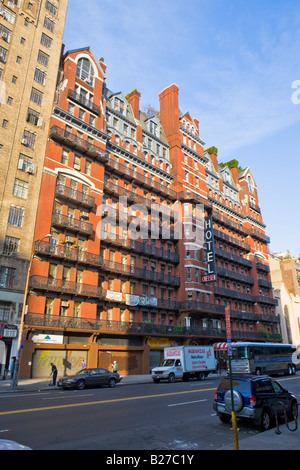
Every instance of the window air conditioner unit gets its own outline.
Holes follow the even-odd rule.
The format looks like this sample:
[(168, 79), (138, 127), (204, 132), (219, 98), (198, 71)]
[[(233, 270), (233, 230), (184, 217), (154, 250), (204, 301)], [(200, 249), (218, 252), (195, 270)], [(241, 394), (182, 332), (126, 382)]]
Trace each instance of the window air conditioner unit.
[(34, 173), (34, 168), (33, 170), (32, 166), (28, 166), (28, 168), (27, 166), (25, 172), (33, 175)]
[(30, 174), (32, 175), (36, 174), (36, 170), (37, 168), (35, 164), (31, 164), (31, 165), (27, 167), (25, 171)]
[(74, 169), (79, 170), (80, 170), (80, 165), (78, 164), (74, 164)]
[(21, 141), (22, 144), (26, 146), (28, 146), (28, 142), (26, 138), (23, 137)]

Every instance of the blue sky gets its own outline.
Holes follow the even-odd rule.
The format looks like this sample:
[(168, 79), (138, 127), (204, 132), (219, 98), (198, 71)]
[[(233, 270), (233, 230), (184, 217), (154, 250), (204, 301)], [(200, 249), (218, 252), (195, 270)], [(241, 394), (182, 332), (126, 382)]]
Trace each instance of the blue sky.
[(122, 91), (125, 95), (136, 88), (141, 92), (141, 110), (150, 104), (159, 110), (158, 94), (173, 82), (179, 86), (179, 103), (183, 112), (188, 111), (200, 121), (200, 136), (208, 148), (213, 145), (219, 149), (219, 162), (236, 158), (242, 167), (250, 167), (258, 186), (260, 203), (267, 234), (271, 237), (270, 252), (290, 251), (296, 257), (300, 252), (299, 234), (300, 230), (299, 191), (300, 181), (300, 114), (300, 81), (297, 89), (292, 88), (293, 82), (300, 79), (300, 4), (294, 0), (125, 0), (69, 0), (69, 5), (64, 38), (65, 50), (91, 46), (97, 58), (103, 57), (107, 66), (107, 86), (114, 92)]

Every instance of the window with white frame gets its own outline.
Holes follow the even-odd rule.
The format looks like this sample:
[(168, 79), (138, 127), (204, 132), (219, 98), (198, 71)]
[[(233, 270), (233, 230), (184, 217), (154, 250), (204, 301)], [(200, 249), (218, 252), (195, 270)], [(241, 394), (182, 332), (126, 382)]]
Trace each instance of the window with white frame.
[(85, 58), (82, 58), (78, 60), (76, 76), (87, 83), (92, 86), (94, 85), (94, 76), (95, 74), (93, 66), (89, 59)]

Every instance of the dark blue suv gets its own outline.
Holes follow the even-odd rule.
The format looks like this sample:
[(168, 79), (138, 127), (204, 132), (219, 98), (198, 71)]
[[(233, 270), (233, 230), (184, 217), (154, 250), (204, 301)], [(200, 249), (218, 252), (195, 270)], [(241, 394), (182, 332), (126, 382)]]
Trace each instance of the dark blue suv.
[[(244, 418), (252, 420), (255, 425), (259, 425), (262, 430), (267, 430), (272, 426), (275, 416), (276, 409), (278, 416), (282, 416), (286, 410), (288, 419), (297, 419), (298, 415), (298, 405), (296, 396), (284, 389), (278, 382), (267, 376), (245, 375), (239, 374), (232, 377), (233, 383), (233, 388), (234, 410), (237, 418)], [(229, 375), (228, 377), (223, 378), (216, 391), (213, 407), (222, 422), (229, 422), (231, 418), (232, 405)]]

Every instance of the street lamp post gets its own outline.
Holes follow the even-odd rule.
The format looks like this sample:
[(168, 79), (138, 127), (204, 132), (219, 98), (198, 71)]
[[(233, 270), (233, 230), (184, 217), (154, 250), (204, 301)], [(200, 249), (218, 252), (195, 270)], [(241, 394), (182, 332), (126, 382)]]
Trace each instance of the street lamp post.
[[(28, 292), (30, 275), (32, 263), (36, 250), (35, 242), (34, 241), (32, 248), (27, 274), (26, 282), (25, 287), (23, 303), (21, 318), (19, 333), (18, 338), (17, 352), (15, 364), (14, 368), (12, 384), (11, 385), (11, 389), (18, 389), (18, 382), (17, 378), (19, 366), (20, 356), (22, 343), (22, 339), (24, 326), (24, 322), (26, 310), (26, 307)], [(42, 241), (46, 238), (51, 238), (51, 234), (48, 234), (38, 241), (38, 247)]]

